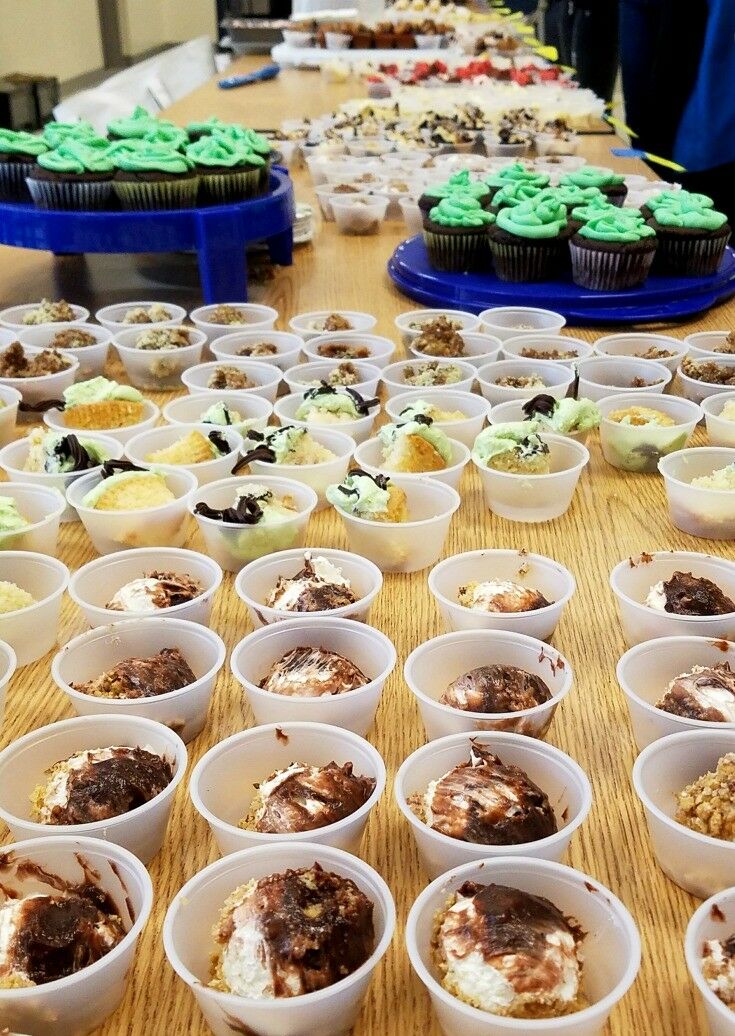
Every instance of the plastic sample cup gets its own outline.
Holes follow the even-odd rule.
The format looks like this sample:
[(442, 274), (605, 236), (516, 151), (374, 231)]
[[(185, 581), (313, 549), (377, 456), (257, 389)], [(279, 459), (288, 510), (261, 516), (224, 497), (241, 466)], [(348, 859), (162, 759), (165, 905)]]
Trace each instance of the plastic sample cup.
[(427, 389), (414, 389), (400, 393), (390, 398), (386, 404), (386, 412), (393, 422), (402, 420), (402, 413), (405, 408), (419, 401), (423, 401), (442, 411), (462, 413), (465, 417), (450, 420), (434, 419), (434, 425), (444, 431), (448, 437), (471, 448), (475, 439), (482, 429), (490, 411), (490, 406), (484, 398), (470, 392), (458, 392), (447, 389), (425, 388)]
[[(476, 331), (462, 331), (458, 333), (465, 344), (460, 358), (465, 362), (477, 368), (500, 359), (501, 349), (502, 344), (499, 338)], [(416, 338), (408, 347), (408, 352), (418, 360), (427, 361), (435, 358), (416, 348)]]
[[(99, 839), (121, 845), (147, 864), (162, 846), (175, 792), (185, 773), (187, 762), (186, 748), (178, 734), (158, 722), (140, 717), (99, 716), (82, 716), (41, 727), (12, 742), (0, 755), (0, 815), (10, 829), (13, 838), (53, 838), (73, 835)], [(46, 782), (48, 768), (79, 751), (111, 746), (139, 747), (160, 755), (171, 763), (173, 774), (171, 782), (154, 798), (129, 812), (110, 819), (81, 824), (59, 826), (39, 823), (31, 819), (31, 796), (36, 788)]]
[[(87, 380), (103, 374), (112, 338), (112, 332), (103, 327), (92, 324), (86, 324), (81, 329), (96, 340), (93, 344), (77, 347), (64, 347), (64, 352), (72, 355), (80, 362), (75, 376), (77, 381)], [(56, 334), (81, 326), (69, 322), (31, 326), (21, 332), (18, 340), (25, 346), (30, 346), (42, 350), (51, 347)]]
[(272, 345), (277, 352), (270, 355), (259, 355), (252, 357), (259, 362), (272, 363), (284, 372), (299, 362), (303, 341), (297, 334), (270, 330), (236, 330), (237, 331), (222, 334), (210, 341), (210, 349), (215, 358), (220, 361), (226, 361), (232, 358), (243, 358), (243, 351), (261, 344)]
[(691, 918), (687, 928), (684, 949), (687, 966), (691, 977), (697, 988), (704, 1006), (708, 1022), (710, 1036), (735, 1036), (735, 1014), (716, 994), (710, 987), (703, 974), (702, 967), (704, 943), (711, 940), (724, 941), (735, 931), (735, 888), (728, 888), (712, 896), (700, 905)]
[[(109, 330), (112, 334), (133, 328), (140, 331), (165, 327), (173, 327), (181, 325), (186, 317), (186, 311), (183, 307), (169, 303), (164, 303), (147, 300), (136, 301), (113, 304), (103, 307), (95, 313), (95, 318), (101, 326)], [(161, 306), (170, 314), (168, 318), (163, 320), (141, 324), (131, 324), (124, 321), (125, 316), (130, 310), (139, 308), (148, 309)]]
[[(189, 791), (194, 807), (207, 822), (222, 855), (265, 844), (291, 844), (304, 841), (320, 843), (357, 854), (370, 813), (381, 797), (385, 786), (385, 765), (377, 750), (361, 737), (347, 730), (320, 723), (297, 722), (261, 726), (237, 733), (217, 744), (205, 754), (192, 772)], [(306, 831), (273, 834), (244, 829), (237, 825), (248, 814), (257, 786), (275, 772), (287, 769), (295, 761), (304, 765), (321, 767), (335, 761), (340, 766), (351, 762), (355, 775), (373, 778), (377, 784), (364, 804), (346, 818), (319, 828)]]
[(728, 392), (710, 396), (701, 402), (701, 409), (704, 414), (709, 442), (711, 446), (735, 447), (735, 420), (726, 419), (721, 414), (728, 403), (735, 401), (735, 391)]
[(660, 459), (658, 465), (659, 470), (663, 477), (668, 501), (670, 520), (674, 526), (691, 535), (706, 539), (729, 540), (735, 539), (735, 489), (710, 489), (691, 485), (693, 479), (707, 475), (735, 463), (735, 449), (720, 447), (700, 447), (679, 450)]
[(310, 487), (318, 495), (317, 511), (327, 507), (326, 490), (329, 485), (341, 482), (345, 476), (356, 447), (355, 441), (345, 433), (331, 430), (311, 428), (308, 433), (318, 443), (335, 454), (332, 459), (313, 464), (278, 464), (254, 460), (249, 463), (250, 474), (255, 478), (275, 474)]
[(451, 321), (460, 324), (462, 332), (477, 332), (481, 330), (479, 317), (472, 313), (455, 309), (427, 308), (422, 308), (405, 312), (396, 317), (394, 322), (396, 327), (401, 333), (403, 345), (408, 348), (417, 337), (422, 333), (423, 325), (430, 323), (440, 317), (444, 317)]
[[(448, 465), (440, 470), (410, 473), (400, 471), (400, 477), (405, 480), (429, 479), (437, 481), (449, 486), (456, 490), (459, 486), (462, 474), (470, 458), (470, 449), (463, 442), (450, 441), (452, 454)], [(357, 466), (370, 474), (390, 473), (390, 469), (386, 468), (382, 461), (383, 445), (378, 437), (373, 437), (360, 444), (354, 452), (354, 461)]]
[[(214, 1036), (231, 1036), (232, 1032), (255, 1027), (260, 1036), (297, 1036), (306, 1032), (325, 1036), (341, 1036), (354, 1026), (374, 969), (390, 945), (395, 925), (395, 908), (390, 891), (378, 873), (357, 858), (338, 849), (310, 842), (292, 844), (270, 844), (232, 854), (208, 866), (188, 882), (175, 897), (166, 915), (163, 930), (164, 948), (170, 964), (179, 976), (191, 989)], [(332, 986), (301, 996), (276, 999), (251, 999), (214, 990), (208, 986), (212, 949), (211, 930), (225, 901), (235, 889), (251, 880), (292, 869), (312, 867), (317, 862), (324, 870), (351, 879), (374, 904), (375, 949), (361, 967)]]
[(654, 855), (663, 872), (677, 885), (699, 898), (704, 898), (731, 886), (735, 865), (735, 843), (697, 832), (674, 819), (677, 808), (677, 795), (692, 782), (709, 771), (715, 771), (719, 758), (735, 750), (735, 730), (707, 730), (679, 732), (656, 740), (641, 752), (634, 765), (632, 779), (635, 791), (643, 805)]
[(730, 332), (725, 330), (721, 331), (698, 332), (686, 336), (684, 342), (689, 346), (689, 356), (693, 359), (712, 358), (716, 359), (726, 357), (731, 354), (722, 351), (727, 342)]
[(212, 459), (191, 464), (171, 464), (156, 462), (156, 467), (168, 471), (186, 470), (194, 475), (199, 486), (228, 477), (239, 459), (243, 445), (243, 438), (238, 431), (230, 427), (224, 427), (201, 423), (193, 423), (185, 425), (167, 425), (140, 433), (129, 440), (124, 449), (125, 456), (135, 464), (143, 466), (152, 462), (147, 459), (150, 453), (168, 448), (191, 432), (198, 431), (206, 438), (211, 432), (215, 432), (225, 440), (229, 447), (228, 452)]
[(234, 390), (239, 394), (251, 394), (260, 396), (272, 403), (274, 402), (280, 385), (282, 376), (279, 368), (273, 364), (250, 360), (234, 359), (199, 364), (184, 371), (181, 376), (181, 380), (190, 394), (203, 394), (218, 393), (223, 390), (209, 387), (209, 381), (218, 369), (223, 367), (234, 368), (244, 374), (253, 383), (252, 387)]
[[(39, 308), (41, 302), (33, 302), (9, 307), (0, 311), (0, 326), (14, 332), (16, 337), (21, 332), (32, 326), (39, 326), (24, 323), (24, 318), (26, 314)], [(74, 314), (74, 320), (70, 322), (76, 325), (86, 323), (90, 316), (90, 311), (84, 307), (74, 304), (69, 304)]]
[[(158, 721), (173, 730), (187, 743), (201, 732), (206, 722), (208, 709), (216, 678), (225, 661), (226, 649), (219, 636), (204, 626), (184, 619), (160, 616), (126, 619), (107, 626), (99, 626), (69, 641), (52, 660), (51, 674), (58, 687), (64, 692), (78, 716), (112, 715), (126, 718), (138, 716)], [(183, 688), (163, 694), (133, 699), (99, 697), (81, 692), (72, 686), (93, 678), (129, 658), (146, 658), (157, 654), (163, 648), (180, 650), (196, 679)]]
[[(529, 420), (523, 409), (524, 404), (527, 400), (520, 399), (492, 405), (489, 417), (489, 423), (494, 425), (503, 423)], [(591, 433), (589, 429), (581, 432), (564, 432), (554, 433), (573, 440), (585, 445)]]
[[(592, 805), (592, 789), (586, 774), (573, 759), (558, 749), (537, 740), (513, 733), (492, 731), (483, 733), (450, 735), (422, 746), (405, 760), (397, 772), (394, 785), (396, 803), (410, 826), (424, 870), (433, 878), (456, 866), (488, 858), (523, 856), (560, 862), (565, 855), (573, 834), (586, 818)], [(422, 799), (430, 783), (438, 780), (455, 767), (468, 762), (473, 745), (487, 748), (505, 764), (519, 767), (547, 795), (557, 821), (558, 832), (537, 840), (520, 844), (486, 845), (451, 837), (429, 827), (412, 809), (411, 800), (415, 795)]]
[(631, 332), (603, 336), (595, 340), (594, 347), (598, 355), (617, 357), (647, 358), (643, 355), (650, 350), (658, 350), (671, 354), (667, 356), (651, 357), (647, 362), (655, 362), (664, 365), (673, 375), (690, 349), (687, 342), (669, 335)]
[[(292, 393), (277, 400), (274, 409), (275, 415), (282, 425), (295, 425), (299, 427), (306, 427), (312, 430), (325, 426), (319, 423), (296, 419), (295, 415), (304, 400), (304, 391), (296, 393)], [(366, 416), (359, 417), (355, 420), (332, 422), (327, 426), (336, 428), (353, 439), (357, 443), (364, 442), (369, 436), (376, 418), (380, 412), (380, 404), (375, 404)]]
[(502, 349), (503, 357), (507, 359), (527, 359), (528, 351), (547, 352), (571, 352), (574, 356), (557, 359), (539, 357), (546, 362), (554, 363), (567, 366), (571, 366), (580, 360), (588, 358), (594, 354), (594, 348), (589, 342), (576, 338), (547, 332), (538, 334), (530, 333), (525, 333), (505, 339), (502, 343)]
[[(0, 377), (0, 387), (13, 388), (21, 394), (24, 403), (33, 405), (49, 399), (61, 399), (65, 390), (69, 388), (76, 380), (79, 363), (78, 359), (70, 352), (62, 351), (62, 355), (68, 362), (68, 366), (64, 369), (55, 373), (29, 377)], [(32, 357), (41, 353), (43, 349), (24, 346), (25, 354)]]
[[(697, 379), (685, 374), (681, 366), (677, 370), (679, 381), (683, 395), (694, 402), (701, 403), (710, 397), (733, 392), (732, 384), (718, 384)], [(727, 368), (735, 377), (735, 356), (719, 356), (715, 361), (718, 366)], [(712, 361), (713, 357), (703, 357), (705, 361)]]
[[(202, 415), (214, 405), (223, 403), (231, 410), (241, 415), (242, 421), (231, 426), (243, 435), (248, 429), (264, 430), (273, 411), (273, 405), (265, 399), (257, 395), (234, 392), (211, 393), (186, 395), (172, 400), (163, 407), (162, 416), (167, 423), (174, 425), (201, 423)], [(208, 425), (209, 430), (217, 430), (223, 426)]]
[(271, 331), (274, 327), (279, 314), (273, 307), (244, 302), (226, 303), (240, 311), (243, 315), (242, 325), (215, 323), (211, 316), (216, 315), (214, 311), (218, 308), (217, 304), (211, 304), (199, 307), (191, 311), (190, 318), (195, 327), (204, 333), (208, 342), (237, 330), (264, 331)]
[(23, 550), (55, 556), (57, 552), (57, 545), (60, 519), (66, 508), (65, 498), (58, 490), (30, 483), (11, 482), (3, 485), (0, 495), (14, 500), (19, 512), (29, 524), (19, 530), (0, 533), (0, 550)]
[(190, 337), (190, 344), (178, 347), (157, 349), (141, 349), (136, 346), (137, 340), (147, 332), (139, 327), (117, 332), (112, 340), (132, 385), (142, 390), (163, 391), (180, 389), (183, 371), (200, 363), (203, 347), (206, 341), (204, 333), (197, 330), (187, 329)]
[(387, 213), (390, 199), (386, 196), (378, 195), (355, 195), (341, 196), (336, 195), (331, 198), (331, 207), (338, 232), (350, 236), (364, 236), (379, 233), (382, 224), (385, 220)]
[(68, 583), (69, 571), (66, 566), (55, 558), (44, 554), (22, 551), (1, 551), (0, 556), (0, 580), (13, 583), (25, 590), (35, 599), (36, 603), (26, 608), (0, 615), (0, 638), (10, 646), (17, 655), (17, 666), (24, 666), (42, 657), (56, 644), (62, 599)]
[(343, 317), (351, 326), (350, 331), (363, 333), (370, 332), (377, 323), (377, 318), (368, 313), (356, 311), (340, 310), (331, 310), (313, 311), (296, 315), (289, 322), (289, 329), (299, 335), (304, 341), (308, 341), (318, 336), (325, 334), (324, 323), (330, 316), (335, 315)]
[[(559, 400), (565, 396), (574, 379), (574, 372), (565, 365), (549, 361), (525, 359), (510, 359), (489, 363), (478, 369), (477, 377), (483, 397), (494, 405), (511, 400), (531, 398), (541, 393)], [(543, 381), (543, 386), (514, 387), (498, 384), (499, 380), (506, 378), (531, 378), (536, 376)]]
[(478, 315), (482, 331), (493, 335), (503, 340), (527, 333), (559, 334), (566, 323), (566, 319), (556, 312), (536, 307), (513, 306), (509, 307), (495, 307), (485, 310)]
[(382, 369), (390, 363), (396, 351), (395, 343), (390, 339), (381, 336), (351, 331), (353, 332), (335, 332), (325, 333), (305, 341), (303, 350), (308, 362), (314, 362), (335, 358), (321, 352), (335, 345), (345, 345), (361, 350), (366, 350), (369, 354), (357, 360)]
[[(431, 741), (452, 734), (491, 730), (509, 731), (538, 738), (545, 737), (559, 702), (572, 690), (573, 673), (569, 662), (555, 650), (535, 638), (516, 633), (494, 630), (464, 630), (450, 633), (425, 641), (407, 657), (404, 667), (404, 679), (417, 701), (427, 737)], [(476, 667), (491, 664), (516, 666), (538, 676), (545, 682), (551, 693), (549, 700), (531, 708), (509, 713), (474, 713), (443, 704), (439, 700), (450, 683)]]
[[(652, 394), (617, 394), (600, 400), (598, 405), (601, 413), (600, 433), (600, 443), (605, 460), (614, 467), (624, 470), (640, 472), (656, 472), (660, 458), (685, 447), (702, 416), (702, 410), (698, 405), (688, 400), (673, 396)], [(608, 415), (634, 407), (642, 407), (652, 409), (664, 414), (673, 420), (674, 424), (666, 426), (652, 424), (642, 425), (627, 424), (611, 420)]]
[[(363, 736), (371, 727), (383, 687), (396, 662), (396, 651), (391, 641), (377, 629), (347, 618), (295, 618), (261, 627), (241, 640), (231, 654), (232, 673), (242, 686), (254, 713), (257, 725), (302, 720), (339, 726)], [(288, 696), (264, 690), (260, 685), (271, 669), (285, 654), (298, 647), (322, 648), (339, 654), (353, 662), (367, 678), (365, 685), (347, 693), (317, 697)]]
[[(321, 360), (297, 365), (285, 372), (284, 379), (290, 393), (302, 393), (309, 388), (319, 386), (323, 380), (327, 380), (332, 372), (339, 367), (342, 361), (336, 360)], [(381, 370), (376, 365), (360, 361), (349, 361), (350, 365), (356, 369), (359, 379), (356, 383), (349, 385), (350, 388), (360, 393), (363, 397), (370, 398), (376, 395), (381, 377)]]
[(588, 398), (595, 402), (612, 395), (621, 394), (654, 394), (663, 393), (673, 376), (671, 371), (661, 363), (655, 361), (622, 357), (594, 356), (588, 359), (580, 361), (578, 366), (579, 380), (578, 394), (580, 398)]
[(22, 399), (22, 395), (18, 390), (8, 386), (0, 385), (0, 447), (5, 446), (15, 438), (15, 427), (18, 415), (18, 407)]
[(426, 363), (436, 364), (440, 368), (452, 367), (458, 370), (460, 375), (458, 380), (445, 385), (437, 384), (425, 387), (434, 391), (471, 392), (476, 380), (477, 370), (471, 363), (460, 360), (434, 360), (428, 357), (422, 360), (414, 359), (396, 362), (383, 369), (382, 380), (388, 400), (399, 393), (401, 393), (421, 387), (406, 381), (406, 375), (416, 375)]

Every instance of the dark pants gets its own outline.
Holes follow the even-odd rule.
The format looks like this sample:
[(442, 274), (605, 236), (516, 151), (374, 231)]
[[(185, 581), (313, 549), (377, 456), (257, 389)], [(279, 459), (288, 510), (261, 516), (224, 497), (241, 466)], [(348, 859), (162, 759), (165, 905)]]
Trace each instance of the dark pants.
[(557, 47), (560, 63), (574, 67), (577, 71), (577, 78), (581, 86), (591, 89), (607, 102), (612, 98), (618, 62), (618, 0), (583, 0), (549, 0), (544, 22), (544, 41)]

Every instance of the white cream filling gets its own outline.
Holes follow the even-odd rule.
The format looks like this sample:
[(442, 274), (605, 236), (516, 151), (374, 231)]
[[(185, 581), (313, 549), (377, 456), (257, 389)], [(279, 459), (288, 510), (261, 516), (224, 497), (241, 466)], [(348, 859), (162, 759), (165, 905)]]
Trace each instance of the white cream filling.
[(715, 975), (708, 974), (706, 979), (709, 986), (716, 995), (724, 1002), (729, 1005), (735, 1002), (735, 960), (725, 953), (723, 945), (719, 940), (707, 940), (705, 944), (705, 953), (704, 960), (709, 961), (719, 969), (719, 974)]
[(651, 609), (663, 612), (666, 612), (667, 596), (664, 587), (664, 582), (660, 581), (651, 587), (645, 600), (645, 605)]
[(520, 600), (524, 597), (527, 591), (524, 587), (511, 581), (489, 580), (478, 584), (473, 588), (470, 607), (479, 610), (488, 610), (490, 605), (494, 604), (497, 598), (503, 596), (512, 596)]
[(288, 611), (292, 610), (303, 592), (316, 584), (327, 584), (343, 587), (348, 590), (351, 586), (350, 581), (343, 576), (341, 570), (324, 557), (318, 555), (309, 558), (314, 572), (314, 576), (307, 576), (302, 579), (289, 581), (278, 597), (271, 606), (277, 610)]
[(153, 596), (160, 585), (160, 580), (153, 578), (140, 578), (122, 586), (110, 600), (108, 607), (116, 608), (124, 611), (145, 612), (153, 612), (160, 609), (153, 603)]
[(222, 957), (222, 974), (231, 992), (241, 996), (257, 999), (275, 998), (267, 945), (255, 920), (251, 918), (241, 923), (236, 922), (239, 908), (235, 913), (235, 928), (224, 950)]
[[(702, 708), (717, 708), (725, 718), (725, 722), (735, 722), (735, 695), (725, 688), (720, 687), (710, 684), (704, 684), (696, 687), (692, 686), (688, 689), (691, 696)], [(696, 678), (700, 674), (705, 671), (705, 667), (695, 665), (690, 672), (681, 674), (669, 683), (667, 693), (671, 691), (677, 680), (686, 680)]]

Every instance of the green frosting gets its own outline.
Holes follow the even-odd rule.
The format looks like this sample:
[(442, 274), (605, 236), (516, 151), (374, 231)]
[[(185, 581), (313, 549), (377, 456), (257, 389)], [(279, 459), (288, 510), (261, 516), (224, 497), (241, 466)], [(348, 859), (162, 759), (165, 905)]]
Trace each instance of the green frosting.
[(495, 216), (483, 208), (478, 200), (470, 195), (456, 193), (440, 200), (439, 204), (430, 210), (429, 217), (435, 223), (442, 226), (467, 228), (484, 227), (492, 224), (495, 220)]
[(247, 450), (264, 444), (275, 453), (274, 464), (289, 464), (288, 456), (296, 449), (298, 441), (308, 433), (307, 428), (292, 426), (282, 426), (273, 428), (268, 428), (262, 433), (263, 441), (246, 438), (245, 445)]
[(493, 208), (512, 207), (524, 202), (532, 201), (548, 189), (543, 189), (523, 180), (509, 182), (497, 191), (493, 197), (492, 204)]
[(211, 134), (217, 128), (223, 128), (227, 125), (215, 115), (208, 119), (200, 121), (193, 121), (186, 124), (185, 129), (188, 134), (194, 136)]
[(80, 405), (110, 400), (123, 400), (138, 402), (143, 400), (143, 395), (139, 390), (131, 386), (123, 385), (99, 376), (88, 380), (76, 383), (65, 390), (63, 394), (65, 403), (68, 408)]
[(578, 231), (579, 235), (587, 239), (606, 242), (633, 243), (649, 237), (655, 237), (655, 231), (644, 222), (627, 217), (621, 209), (615, 209), (613, 213), (606, 213), (590, 218)]
[(0, 534), (20, 531), (25, 528), (30, 524), (19, 512), (16, 501), (13, 497), (12, 496), (0, 496)]
[(662, 191), (646, 202), (647, 207), (652, 211), (656, 211), (659, 207), (673, 207), (689, 209), (693, 208), (704, 209), (710, 209), (714, 207), (713, 199), (703, 194), (679, 190), (677, 191)]
[(727, 221), (727, 215), (714, 209), (695, 208), (687, 210), (672, 206), (660, 206), (655, 210), (654, 217), (657, 223), (663, 227), (694, 229), (699, 229), (712, 232), (719, 230)]
[(344, 414), (351, 420), (357, 420), (362, 416), (357, 409), (355, 402), (347, 393), (341, 392), (336, 393), (327, 391), (322, 393), (318, 392), (303, 401), (296, 410), (295, 419), (302, 421), (306, 421), (312, 412), (326, 412), (334, 414)]
[(213, 136), (220, 139), (228, 139), (242, 144), (250, 151), (262, 156), (268, 156), (272, 150), (270, 143), (264, 136), (247, 127), (237, 124), (230, 124), (224, 123), (213, 128)]
[(624, 183), (624, 177), (620, 174), (615, 173), (610, 169), (588, 165), (586, 165), (567, 173), (560, 179), (560, 186), (564, 186), (569, 184), (581, 187), (595, 187), (599, 188), (619, 185)]
[(630, 209), (621, 210), (620, 208), (613, 205), (608, 201), (606, 196), (598, 191), (599, 196), (592, 199), (584, 205), (574, 207), (571, 211), (571, 216), (576, 220), (580, 220), (586, 222), (590, 219), (600, 215), (614, 215), (619, 214), (622, 210), (632, 220), (637, 221), (637, 220), (644, 221), (642, 216), (638, 210)]
[[(70, 453), (57, 449), (65, 437), (53, 431), (46, 434), (43, 439), (42, 446), (45, 458), (44, 463), (44, 471), (53, 474), (61, 474), (73, 471), (75, 462)], [(79, 438), (79, 443), (92, 461), (96, 464), (101, 464), (109, 459), (109, 453), (102, 445), (89, 440)]]
[(205, 135), (195, 142), (186, 147), (186, 155), (196, 165), (212, 167), (224, 167), (233, 168), (250, 165), (265, 166), (265, 161), (261, 156), (249, 151), (242, 145), (232, 140)]
[(341, 484), (332, 484), (326, 488), (326, 498), (337, 509), (351, 515), (368, 520), (376, 520), (377, 516), (386, 514), (389, 508), (390, 495), (387, 489), (380, 488), (373, 479), (366, 475), (348, 474)]
[(83, 139), (68, 138), (64, 142), (60, 143), (57, 149), (39, 155), (37, 161), (39, 166), (51, 172), (60, 173), (83, 174), (88, 172), (95, 173), (112, 173), (116, 165), (107, 152), (106, 141), (103, 149), (98, 142), (91, 143)]
[(157, 120), (143, 107), (137, 106), (130, 116), (113, 120), (108, 123), (108, 132), (114, 136), (124, 138), (144, 137), (151, 129)]
[(378, 437), (384, 449), (384, 457), (399, 437), (413, 435), (421, 437), (431, 444), (442, 457), (446, 464), (450, 464), (453, 458), (453, 452), (451, 442), (445, 432), (437, 426), (431, 423), (427, 424), (413, 420), (403, 423), (389, 423), (382, 426), (378, 433)]
[(485, 465), (494, 457), (517, 449), (521, 446), (530, 453), (541, 452), (544, 448), (544, 444), (537, 434), (539, 425), (535, 419), (531, 421), (509, 422), (489, 426), (479, 433), (474, 442), (471, 456), (476, 462)]
[(118, 152), (114, 157), (114, 161), (117, 168), (126, 172), (160, 172), (173, 175), (181, 175), (189, 172), (193, 165), (192, 160), (185, 155), (167, 146), (148, 143), (147, 146), (134, 150), (126, 150)]
[(551, 199), (546, 199), (541, 202), (525, 202), (514, 207), (501, 209), (497, 217), (497, 226), (509, 233), (519, 237), (538, 240), (557, 238), (566, 227), (566, 207)]
[(585, 187), (573, 184), (566, 184), (549, 190), (550, 194), (563, 204), (570, 208), (594, 203), (603, 204), (609, 204), (606, 197), (598, 188), (593, 186)]
[(426, 187), (425, 192), (427, 197), (441, 199), (458, 192), (470, 195), (478, 200), (485, 198), (489, 195), (490, 191), (489, 187), (481, 181), (471, 179), (469, 171), (464, 170), (457, 173), (444, 182)]
[(143, 136), (143, 141), (157, 145), (162, 145), (168, 147), (172, 147), (176, 150), (183, 149), (188, 145), (188, 135), (183, 129), (170, 122), (156, 120), (149, 129)]
[(59, 144), (70, 138), (77, 139), (87, 139), (97, 137), (96, 131), (90, 122), (83, 120), (68, 122), (61, 122), (53, 121), (46, 124), (43, 129), (42, 134), (44, 140), (50, 148), (57, 148)]
[(550, 178), (548, 174), (536, 172), (526, 168), (522, 163), (513, 163), (502, 168), (497, 172), (486, 178), (486, 182), (489, 187), (503, 187), (509, 182), (523, 181), (539, 188), (546, 188), (550, 182)]
[(552, 415), (548, 416), (541, 413), (533, 414), (540, 428), (560, 434), (569, 434), (587, 432), (599, 426), (601, 418), (600, 410), (595, 402), (585, 398), (578, 399), (564, 398), (557, 401)]
[(25, 132), (16, 132), (0, 128), (0, 153), (27, 155), (33, 157), (41, 154), (48, 150), (48, 146), (41, 136)]

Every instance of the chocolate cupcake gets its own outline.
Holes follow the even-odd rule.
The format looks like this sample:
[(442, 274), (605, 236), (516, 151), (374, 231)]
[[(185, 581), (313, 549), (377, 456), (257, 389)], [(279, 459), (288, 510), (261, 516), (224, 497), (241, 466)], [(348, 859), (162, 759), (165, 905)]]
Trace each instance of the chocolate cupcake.
[(560, 180), (560, 186), (572, 185), (584, 188), (589, 187), (595, 187), (603, 193), (611, 204), (621, 208), (627, 195), (627, 188), (622, 175), (616, 173), (609, 169), (590, 165), (585, 165), (576, 170), (567, 172)]
[(583, 223), (584, 219), (574, 215), (574, 210), (589, 207), (596, 209), (610, 204), (606, 196), (596, 187), (581, 187), (570, 183), (549, 189), (549, 194), (562, 204), (567, 207), (569, 228), (573, 234)]
[(29, 194), (26, 182), (27, 175), (35, 168), (37, 157), (49, 150), (47, 143), (39, 136), (25, 132), (16, 132), (0, 127), (0, 200), (29, 201)]
[(56, 149), (62, 143), (69, 139), (82, 140), (89, 140), (100, 136), (91, 123), (86, 120), (68, 121), (51, 121), (44, 126), (41, 134), (42, 138), (50, 150)]
[(188, 145), (185, 152), (200, 177), (200, 193), (203, 201), (210, 203), (221, 203), (253, 197), (259, 193), (261, 182), (261, 173), (266, 161), (263, 157), (247, 149), (245, 145), (224, 137), (212, 135), (203, 137), (195, 143)]
[(566, 261), (569, 234), (566, 207), (548, 196), (539, 201), (525, 202), (512, 207), (499, 210), (496, 223), (490, 234), (490, 246), (497, 276), (504, 281), (517, 282), (540, 281), (554, 278), (562, 272)]
[(663, 274), (690, 277), (701, 277), (713, 275), (719, 267), (731, 234), (731, 228), (725, 214), (712, 208), (700, 208), (684, 206), (666, 205), (657, 207), (648, 224), (655, 231), (658, 241), (654, 270)]
[(109, 121), (107, 126), (108, 136), (113, 140), (136, 138), (142, 139), (157, 121), (154, 116), (141, 106), (136, 106), (131, 115)]
[(112, 185), (115, 166), (108, 153), (108, 143), (101, 138), (78, 138), (68, 137), (57, 149), (39, 154), (35, 168), (28, 175), (26, 181), (31, 195), (37, 207), (45, 209), (76, 210), (95, 210), (107, 207), (112, 194)]
[(464, 170), (455, 174), (446, 181), (436, 184), (427, 186), (418, 201), (419, 208), (425, 213), (438, 205), (441, 200), (456, 193), (467, 194), (474, 198), (484, 206), (488, 204), (492, 193), (485, 183), (479, 180), (472, 180), (469, 171)]
[(528, 168), (520, 162), (515, 162), (503, 167), (499, 170), (486, 178), (485, 182), (489, 188), (491, 201), (498, 191), (510, 183), (520, 182), (543, 189), (548, 187), (550, 183), (550, 178), (548, 174), (539, 172)]
[(536, 200), (542, 192), (552, 190), (548, 188), (541, 188), (529, 182), (522, 180), (509, 182), (494, 193), (491, 204), (491, 209), (496, 212), (502, 208), (512, 207)]
[(140, 147), (119, 149), (113, 153), (116, 170), (113, 182), (114, 191), (124, 209), (134, 210), (175, 209), (195, 206), (200, 176), (195, 172), (191, 158), (168, 147), (142, 142)]
[(488, 241), (488, 230), (495, 219), (493, 214), (484, 209), (477, 199), (467, 194), (454, 194), (443, 199), (424, 216), (424, 228), (423, 235), (431, 266), (438, 270), (463, 273), (473, 269), (488, 269), (490, 260)]
[(650, 270), (658, 244), (655, 231), (645, 223), (618, 212), (595, 217), (584, 224), (572, 238), (570, 244), (573, 280), (576, 285), (594, 290), (616, 291), (636, 287), (644, 282)]
[(714, 209), (714, 202), (712, 198), (704, 194), (679, 190), (665, 190), (652, 197), (641, 208), (641, 212), (646, 220), (651, 219), (659, 207), (679, 207), (699, 209)]

